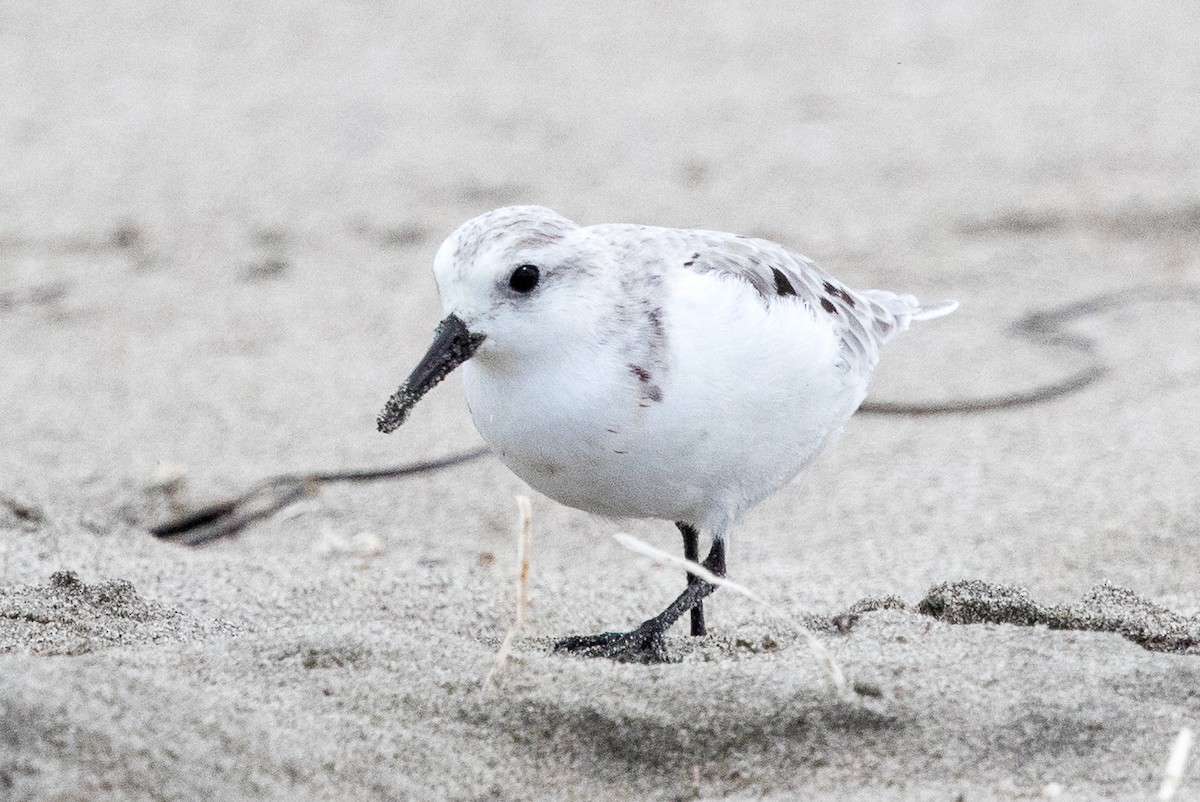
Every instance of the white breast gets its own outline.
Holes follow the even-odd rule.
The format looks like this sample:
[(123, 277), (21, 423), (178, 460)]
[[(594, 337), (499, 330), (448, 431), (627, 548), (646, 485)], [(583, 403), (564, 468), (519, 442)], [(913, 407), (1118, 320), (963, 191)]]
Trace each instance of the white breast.
[[(688, 521), (720, 534), (749, 507), (795, 476), (841, 428), (865, 395), (869, 369), (845, 365), (832, 330), (801, 303), (766, 306), (752, 288), (734, 279), (682, 270), (666, 275), (670, 291), (663, 306), (664, 358), (648, 379), (633, 370), (628, 357), (638, 349), (615, 347), (598, 352), (591, 343), (567, 343), (535, 364), (494, 365), (478, 358), (464, 365), (464, 387), (475, 424), (502, 460), (535, 489), (569, 506), (616, 517), (644, 517)], [(658, 401), (646, 396), (649, 383), (658, 388)]]

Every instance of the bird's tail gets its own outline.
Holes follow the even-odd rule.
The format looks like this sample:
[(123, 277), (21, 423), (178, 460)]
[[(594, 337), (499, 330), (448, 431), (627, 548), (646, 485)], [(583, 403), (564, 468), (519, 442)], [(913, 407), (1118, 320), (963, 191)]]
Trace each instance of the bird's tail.
[(947, 315), (959, 307), (957, 301), (947, 300), (923, 304), (910, 294), (899, 294), (884, 290), (868, 290), (860, 293), (883, 308), (905, 327), (909, 321), (933, 319)]
[(884, 310), (890, 318), (881, 329), (877, 331), (878, 342), (883, 345), (908, 329), (912, 321), (928, 320), (948, 315), (958, 307), (958, 301), (949, 300), (923, 304), (914, 296), (907, 294), (898, 294), (884, 290), (867, 290), (859, 293)]
[(926, 304), (921, 304), (916, 312), (911, 315), (911, 319), (916, 320), (927, 320), (942, 317), (955, 311), (959, 305), (958, 301), (954, 300), (943, 300)]

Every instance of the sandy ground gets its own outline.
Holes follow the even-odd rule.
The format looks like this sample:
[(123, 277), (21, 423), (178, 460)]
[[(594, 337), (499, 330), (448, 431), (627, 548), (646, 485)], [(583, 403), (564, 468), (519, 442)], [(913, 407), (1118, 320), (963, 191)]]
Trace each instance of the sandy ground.
[[(1200, 586), (1200, 315), (1183, 288), (1200, 284), (1200, 16), (1190, 3), (888, 3), (587, 5), (497, 3), (485, 11), (432, 3), (80, 3), (6, 1), (0, 12), (0, 799), (906, 799), (1152, 799), (1178, 730), (1200, 725)], [(669, 523), (603, 521), (535, 497), (530, 619), (490, 700), (481, 685), (513, 613), (517, 479), (492, 459), (411, 481), (332, 487), (232, 540), (199, 551), (156, 541), (145, 530), (180, 505), (218, 499), (278, 471), (374, 466), (450, 453), (478, 443), (455, 380), (430, 395), (396, 436), (375, 433), (374, 415), (424, 349), (441, 312), (428, 266), (440, 239), (466, 217), (507, 202), (542, 202), (580, 221), (695, 225), (772, 236), (809, 255), (849, 282), (962, 300), (959, 314), (915, 330), (886, 351), (873, 398), (922, 401), (1005, 393), (1068, 375), (1083, 356), (1005, 337), (1018, 315), (1119, 290), (1131, 301), (1075, 322), (1069, 330), (1094, 339), (1108, 376), (1083, 393), (1025, 409), (932, 418), (860, 417), (811, 473), (754, 510), (732, 537), (731, 574), (787, 612), (780, 618), (722, 590), (709, 602), (710, 638), (673, 637), (674, 663), (650, 668), (555, 656), (555, 636), (631, 625), (673, 598), (682, 578), (611, 541), (622, 530), (673, 551), (680, 545)], [(808, 621), (851, 680), (851, 695), (840, 699), (792, 621)], [(1176, 799), (1200, 799), (1191, 768)]]

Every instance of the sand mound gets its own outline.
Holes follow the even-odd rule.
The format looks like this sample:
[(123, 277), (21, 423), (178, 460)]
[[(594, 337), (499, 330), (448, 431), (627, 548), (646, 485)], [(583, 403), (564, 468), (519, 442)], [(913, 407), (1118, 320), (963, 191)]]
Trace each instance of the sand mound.
[(1118, 633), (1149, 650), (1187, 654), (1200, 654), (1200, 619), (1185, 617), (1145, 600), (1127, 589), (1105, 584), (1095, 587), (1077, 603), (1059, 606), (1038, 604), (1023, 588), (972, 580), (939, 584), (918, 605), (918, 611), (950, 623), (962, 624), (985, 623), (1005, 623), (1024, 626), (1044, 625), (1052, 629)]
[(51, 575), (49, 584), (0, 588), (0, 653), (24, 650), (43, 655), (79, 654), (109, 647), (179, 639), (196, 635), (236, 632), (238, 628), (227, 622), (201, 620), (142, 597), (127, 580), (116, 579), (90, 585), (82, 582), (74, 572), (58, 571)]

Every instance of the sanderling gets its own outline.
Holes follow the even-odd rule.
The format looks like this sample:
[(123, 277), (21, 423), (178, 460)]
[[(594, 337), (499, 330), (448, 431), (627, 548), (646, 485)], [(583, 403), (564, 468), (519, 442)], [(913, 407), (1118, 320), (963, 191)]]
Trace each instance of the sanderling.
[[(863, 400), (881, 347), (913, 322), (953, 312), (956, 302), (922, 305), (913, 297), (880, 290), (852, 290), (804, 258), (771, 241), (719, 232), (632, 225), (581, 226), (544, 207), (516, 206), (492, 211), (465, 222), (440, 246), (433, 269), (447, 316), (438, 327), (431, 348), (383, 409), (377, 425), (385, 433), (398, 428), (419, 399), (460, 364), (472, 421), (500, 459), (532, 487), (562, 504), (610, 517), (673, 520), (683, 536), (686, 557), (698, 560), (698, 529), (713, 537), (704, 567), (723, 577), (727, 534), (745, 511), (792, 479), (835, 437)], [(666, 660), (664, 632), (690, 609), (693, 634), (705, 634), (702, 601), (716, 587), (689, 574), (687, 589), (665, 610), (630, 632), (571, 637), (558, 642), (561, 650), (645, 663)]]

